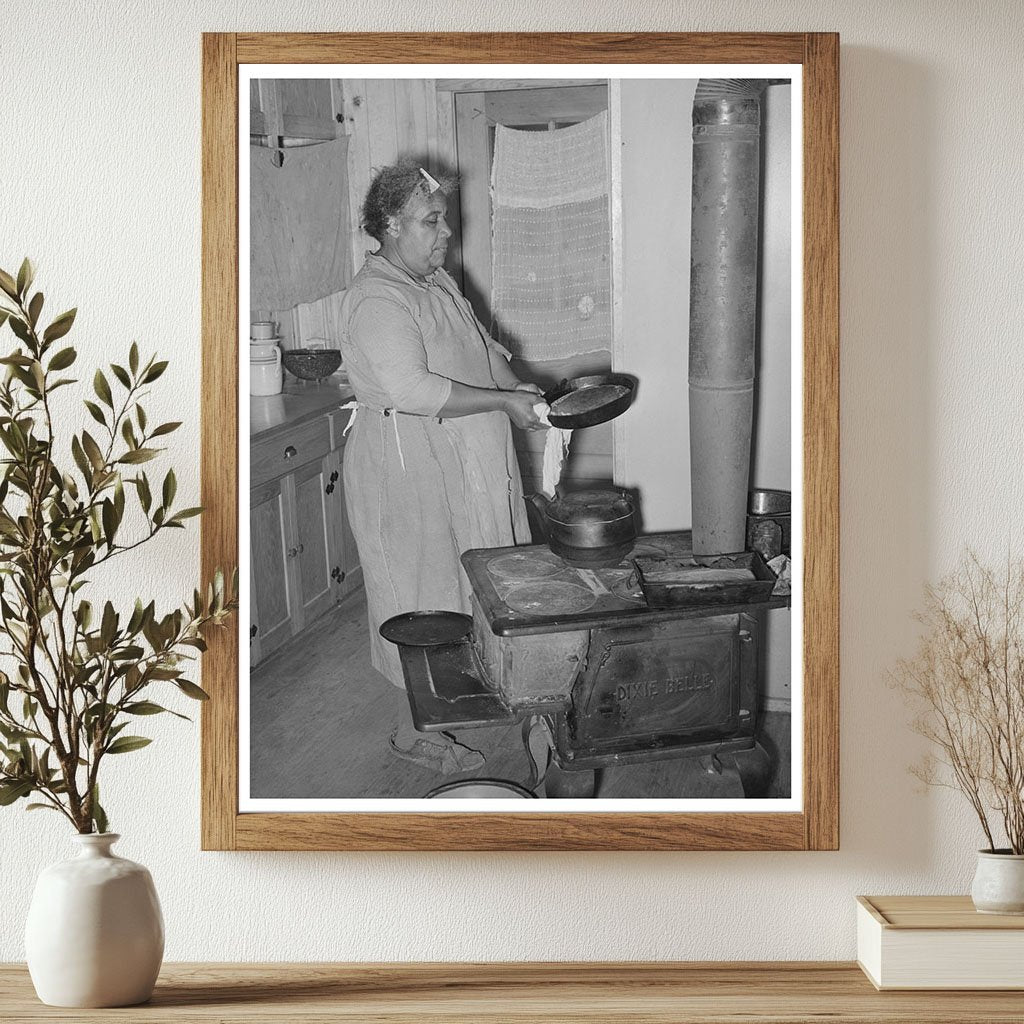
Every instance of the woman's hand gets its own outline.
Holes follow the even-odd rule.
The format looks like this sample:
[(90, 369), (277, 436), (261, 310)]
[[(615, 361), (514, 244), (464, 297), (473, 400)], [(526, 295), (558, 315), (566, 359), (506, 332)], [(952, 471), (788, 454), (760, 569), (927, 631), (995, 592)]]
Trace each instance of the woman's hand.
[(543, 391), (536, 383), (521, 382), (516, 384), (513, 390), (530, 392), (537, 395), (543, 395)]
[(511, 391), (501, 392), (503, 409), (514, 425), (522, 429), (535, 430), (547, 429), (534, 410), (534, 406), (540, 404), (538, 400), (539, 391), (533, 391), (534, 385), (519, 385), (516, 389)]

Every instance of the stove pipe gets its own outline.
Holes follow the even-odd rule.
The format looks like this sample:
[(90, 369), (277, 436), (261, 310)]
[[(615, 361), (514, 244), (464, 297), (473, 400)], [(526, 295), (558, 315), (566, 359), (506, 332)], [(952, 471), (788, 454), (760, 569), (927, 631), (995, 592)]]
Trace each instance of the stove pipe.
[(745, 521), (751, 457), (758, 266), (758, 230), (760, 195), (760, 110), (765, 80), (702, 80), (698, 83), (693, 108), (693, 165), (691, 247), (689, 361), (689, 400), (693, 552), (701, 556), (741, 551), (745, 548)]

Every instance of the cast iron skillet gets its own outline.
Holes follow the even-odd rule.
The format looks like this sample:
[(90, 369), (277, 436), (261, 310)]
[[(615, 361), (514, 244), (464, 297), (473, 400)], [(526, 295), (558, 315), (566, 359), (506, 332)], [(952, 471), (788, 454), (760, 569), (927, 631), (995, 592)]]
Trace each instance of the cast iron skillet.
[(628, 408), (633, 398), (634, 378), (620, 374), (599, 374), (564, 380), (545, 394), (544, 399), (550, 408), (548, 416), (552, 426), (574, 429), (596, 425), (615, 418)]

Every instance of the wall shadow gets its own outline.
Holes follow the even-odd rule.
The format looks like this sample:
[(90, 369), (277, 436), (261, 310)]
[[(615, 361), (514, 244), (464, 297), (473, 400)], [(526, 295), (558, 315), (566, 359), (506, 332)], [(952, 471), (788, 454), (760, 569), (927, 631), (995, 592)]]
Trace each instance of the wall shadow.
[(919, 746), (908, 727), (911, 715), (888, 679), (898, 657), (908, 653), (912, 633), (911, 610), (920, 604), (922, 583), (930, 573), (934, 523), (925, 502), (934, 473), (935, 454), (928, 442), (934, 389), (932, 309), (936, 276), (932, 222), (935, 214), (933, 168), (937, 145), (935, 75), (931, 68), (877, 48), (843, 46), (841, 80), (841, 490), (841, 639), (841, 849), (874, 865), (897, 864), (904, 869), (925, 871), (934, 843), (927, 804), (906, 768)]

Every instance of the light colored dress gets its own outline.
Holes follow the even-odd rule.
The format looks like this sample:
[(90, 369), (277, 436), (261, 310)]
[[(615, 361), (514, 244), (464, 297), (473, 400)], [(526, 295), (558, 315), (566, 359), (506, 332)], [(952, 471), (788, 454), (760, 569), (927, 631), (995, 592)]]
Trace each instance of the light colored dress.
[(509, 353), (490, 338), (450, 276), (441, 268), (421, 282), (377, 254), (370, 254), (342, 300), (340, 345), (346, 369), (359, 404), (343, 455), (346, 505), (364, 576), (368, 604), (372, 662), (394, 685), (405, 687), (397, 648), (379, 636), (378, 626), (393, 615), (416, 610), (470, 611), (470, 589), (458, 556), (467, 549), (530, 543), (522, 486), (507, 415), (497, 412), (440, 420), (437, 415), (449, 398), (452, 380), (482, 388), (495, 388), (488, 352), (497, 350), (507, 359)]

